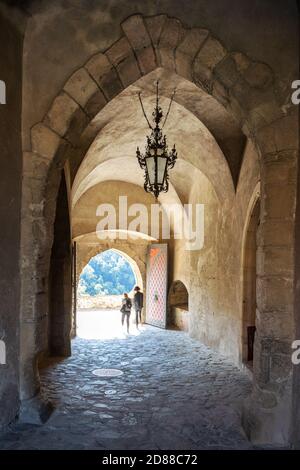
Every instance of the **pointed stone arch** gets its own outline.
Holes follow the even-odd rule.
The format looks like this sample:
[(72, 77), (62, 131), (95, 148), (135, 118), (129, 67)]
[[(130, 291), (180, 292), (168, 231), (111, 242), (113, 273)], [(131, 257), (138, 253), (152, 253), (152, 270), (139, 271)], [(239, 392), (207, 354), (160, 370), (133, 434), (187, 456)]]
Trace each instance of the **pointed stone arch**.
[[(290, 176), (288, 187), (281, 175), (296, 171), (298, 148), (298, 119), (296, 110), (286, 104), (271, 68), (266, 64), (257, 62), (240, 52), (228, 51), (221, 42), (205, 29), (185, 27), (178, 19), (160, 15), (149, 17), (134, 14), (122, 23), (123, 35), (107, 51), (96, 54), (71, 75), (52, 104), (42, 122), (37, 123), (31, 130), (31, 152), (24, 152), (24, 166), (21, 244), (22, 255), (21, 368), (21, 396), (23, 400), (31, 399), (38, 391), (38, 382), (31, 370), (39, 352), (43, 347), (43, 336), (40, 332), (40, 319), (47, 316), (47, 280), (53, 235), (56, 202), (61, 172), (67, 159), (72, 158), (79, 162), (95, 137), (90, 122), (102, 108), (125, 88), (146, 74), (159, 67), (174, 71), (204, 90), (224, 106), (237, 120), (246, 136), (254, 141), (260, 155), (262, 180), (261, 195), (261, 207), (262, 219), (259, 242), (264, 254), (258, 288), (260, 292), (258, 307), (261, 317), (258, 348), (260, 352), (261, 362), (256, 375), (252, 406), (246, 424), (250, 436), (257, 442), (270, 442), (274, 438), (278, 444), (285, 444), (289, 438), (289, 429), (287, 420), (280, 424), (286, 400), (286, 390), (290, 390), (290, 370), (289, 343), (292, 335), (292, 317), (283, 331), (281, 327), (281, 314), (287, 307), (293, 318), (293, 311), (289, 303), (293, 282), (291, 257), (283, 258), (283, 266), (273, 271), (269, 262), (272, 257), (272, 250), (265, 248), (273, 245), (279, 252), (283, 245), (288, 252), (293, 252), (293, 240), (287, 239), (282, 230), (283, 222), (293, 225), (295, 200), (295, 182)], [(276, 363), (273, 371), (269, 356), (277, 351), (284, 351), (283, 356), (286, 366), (280, 378), (280, 394), (276, 381)], [(274, 396), (274, 408), (270, 414), (269, 405), (260, 399), (264, 389)], [(280, 285), (281, 297), (277, 306), (272, 297)], [(276, 431), (270, 436), (270, 421)], [(270, 319), (273, 315), (276, 320), (270, 329)], [(268, 371), (264, 366), (266, 357), (269, 365)], [(272, 228), (276, 230), (278, 237), (274, 238)], [(271, 340), (272, 348), (268, 346)]]
[(108, 251), (113, 251), (117, 253), (123, 257), (130, 265), (135, 276), (137, 284), (143, 289), (145, 285), (146, 268), (146, 264), (141, 261), (129, 246), (123, 246), (122, 249), (113, 247), (91, 246), (89, 250), (85, 252), (84, 256), (78, 259), (77, 280), (77, 286), (81, 273), (85, 266), (95, 257), (104, 253)]
[(269, 66), (252, 60), (242, 53), (227, 51), (223, 44), (205, 29), (184, 27), (179, 20), (162, 15), (144, 18), (140, 15), (133, 15), (122, 23), (123, 35), (105, 51), (95, 54), (69, 77), (61, 91), (53, 101), (42, 122), (36, 124), (31, 130), (31, 148), (36, 157), (47, 158), (49, 167), (57, 165), (71, 153), (73, 160), (78, 152), (83, 155), (95, 137), (89, 124), (105, 105), (130, 85), (159, 67), (176, 73), (185, 79), (192, 82), (207, 93), (211, 95), (235, 117), (247, 135), (253, 138), (259, 129), (285, 115), (276, 96), (275, 78)]
[[(119, 254), (128, 261), (135, 276), (136, 280), (136, 284), (140, 286), (145, 294), (146, 284), (146, 258), (144, 259), (139, 256), (137, 250), (135, 251), (130, 244), (124, 244), (120, 248), (114, 243), (107, 242), (99, 246), (94, 244), (90, 245), (77, 243), (76, 270), (76, 283), (75, 288), (78, 289), (79, 281), (83, 270), (93, 258), (108, 251), (113, 251)], [(73, 319), (73, 331), (76, 336), (76, 314)], [(77, 313), (77, 304), (74, 309)]]

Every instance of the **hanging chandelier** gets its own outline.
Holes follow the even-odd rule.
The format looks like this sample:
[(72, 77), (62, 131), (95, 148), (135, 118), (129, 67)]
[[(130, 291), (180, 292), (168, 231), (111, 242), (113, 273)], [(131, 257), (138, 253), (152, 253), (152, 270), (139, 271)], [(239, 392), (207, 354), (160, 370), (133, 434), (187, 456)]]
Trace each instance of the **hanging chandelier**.
[(145, 177), (144, 188), (147, 193), (153, 193), (156, 199), (159, 197), (160, 192), (167, 192), (169, 188), (169, 177), (168, 170), (173, 168), (176, 162), (177, 156), (175, 144), (170, 152), (168, 149), (166, 137), (162, 132), (162, 130), (167, 120), (175, 94), (175, 89), (172, 95), (167, 113), (161, 128), (160, 126), (163, 116), (163, 111), (159, 104), (158, 84), (157, 80), (156, 87), (156, 105), (152, 114), (154, 125), (151, 125), (145, 112), (141, 97), (141, 93), (139, 93), (139, 99), (144, 116), (151, 131), (150, 135), (148, 136), (144, 156), (140, 151), (138, 146), (137, 148), (136, 155), (140, 166), (145, 172), (144, 179)]

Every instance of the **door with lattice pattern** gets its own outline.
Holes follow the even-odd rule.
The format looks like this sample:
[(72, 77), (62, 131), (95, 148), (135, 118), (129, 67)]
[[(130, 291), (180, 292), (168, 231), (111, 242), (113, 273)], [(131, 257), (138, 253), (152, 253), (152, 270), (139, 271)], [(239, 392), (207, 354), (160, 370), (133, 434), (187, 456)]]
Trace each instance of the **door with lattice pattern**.
[(167, 267), (168, 257), (167, 244), (153, 244), (148, 247), (147, 270), (147, 280), (146, 303), (146, 323), (161, 328), (166, 328), (167, 318)]

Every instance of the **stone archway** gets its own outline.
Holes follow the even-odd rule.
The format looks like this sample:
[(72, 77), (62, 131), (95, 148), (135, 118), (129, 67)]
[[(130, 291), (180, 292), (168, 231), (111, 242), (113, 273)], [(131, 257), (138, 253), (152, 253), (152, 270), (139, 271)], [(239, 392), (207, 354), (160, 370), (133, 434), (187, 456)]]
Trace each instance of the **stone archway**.
[[(76, 297), (77, 301), (76, 309), (76, 313), (74, 317), (73, 331), (78, 338), (95, 339), (116, 339), (124, 336), (121, 328), (120, 315), (119, 311), (121, 306), (124, 292), (126, 291), (133, 304), (133, 298), (135, 293), (134, 288), (136, 285), (140, 286), (141, 291), (143, 291), (143, 277), (145, 277), (145, 272), (141, 271), (138, 266), (139, 258), (133, 250), (133, 257), (129, 256), (127, 247), (125, 245), (124, 250), (115, 248), (106, 248), (99, 246), (97, 247), (88, 247), (77, 257), (78, 263), (78, 272), (76, 285), (77, 293)], [(105, 289), (105, 293), (102, 291), (97, 293), (94, 289), (98, 289), (98, 283), (102, 285)], [(130, 317), (130, 324), (134, 324), (135, 317), (134, 308)], [(128, 287), (128, 276), (130, 270), (131, 272), (130, 287), (125, 288), (126, 283)], [(88, 271), (93, 273), (91, 277), (85, 275), (85, 270), (88, 266)], [(126, 262), (126, 266), (119, 264), (120, 259)], [(102, 260), (105, 264), (105, 268), (99, 266)], [(104, 283), (97, 277), (100, 269), (100, 276)], [(109, 277), (104, 276), (109, 271)], [(113, 269), (109, 269), (112, 263)], [(84, 290), (79, 288), (84, 286)], [(91, 294), (91, 288), (94, 290)]]
[(135, 277), (136, 284), (140, 286), (142, 290), (144, 289), (146, 272), (145, 268), (145, 264), (141, 262), (141, 260), (137, 258), (136, 254), (132, 251), (130, 255), (128, 253), (129, 251), (127, 247), (122, 249), (118, 248), (107, 248), (99, 247), (95, 246), (86, 251), (83, 256), (77, 257), (76, 282), (77, 287), (82, 272), (85, 266), (89, 263), (92, 258), (108, 251), (112, 251), (117, 253), (123, 257), (130, 265)]
[(189, 296), (188, 291), (186, 287), (182, 281), (178, 280), (173, 282), (169, 290), (168, 297), (168, 325), (177, 327), (181, 330), (188, 331), (189, 327), (188, 323), (189, 301)]
[[(80, 276), (82, 271), (92, 258), (106, 251), (112, 250), (120, 254), (129, 262), (135, 275), (137, 283), (141, 288), (145, 295), (146, 289), (146, 262), (147, 244), (134, 245), (128, 241), (126, 242), (117, 243), (117, 241), (107, 242), (95, 244), (92, 244), (76, 242), (76, 283), (73, 287), (77, 290)], [(76, 333), (76, 307), (75, 305), (73, 319), (73, 326), (74, 336)]]
[[(287, 171), (295, 172), (298, 146), (297, 114), (287, 107), (278, 93), (275, 78), (268, 65), (255, 62), (241, 53), (227, 51), (223, 45), (205, 29), (185, 29), (179, 20), (162, 15), (146, 18), (135, 14), (122, 23), (123, 36), (104, 53), (95, 54), (85, 65), (74, 72), (54, 101), (44, 120), (33, 127), (31, 133), (32, 150), (24, 154), (22, 251), (21, 370), (20, 384), (22, 400), (30, 400), (38, 392), (38, 382), (33, 370), (37, 355), (44, 347), (41, 331), (47, 312), (47, 281), (53, 236), (53, 227), (60, 172), (69, 156), (79, 163), (95, 136), (95, 132), (89, 124), (97, 113), (112, 99), (130, 84), (158, 67), (173, 71), (196, 84), (222, 104), (238, 121), (245, 134), (254, 141), (260, 153), (262, 181), (261, 196), (262, 214), (259, 245), (264, 254), (258, 281), (258, 317), (256, 346), (258, 359), (254, 374), (254, 392), (246, 424), (249, 434), (254, 441), (284, 443), (289, 442), (290, 399), (291, 381), (290, 344), (293, 333), (293, 308), (290, 299), (293, 286), (292, 261), (290, 256), (283, 256), (280, 268), (274, 267), (272, 261), (274, 251), (293, 253), (293, 241), (286, 238), (283, 227), (286, 223), (293, 224), (295, 197), (295, 181), (289, 180), (288, 186), (281, 174)], [(278, 368), (271, 360), (271, 356), (278, 355), (285, 366)], [(282, 315), (288, 308), (291, 318), (283, 324)], [(272, 396), (272, 406), (270, 412), (269, 400), (265, 400), (264, 389)], [(280, 375), (280, 391), (276, 382)]]

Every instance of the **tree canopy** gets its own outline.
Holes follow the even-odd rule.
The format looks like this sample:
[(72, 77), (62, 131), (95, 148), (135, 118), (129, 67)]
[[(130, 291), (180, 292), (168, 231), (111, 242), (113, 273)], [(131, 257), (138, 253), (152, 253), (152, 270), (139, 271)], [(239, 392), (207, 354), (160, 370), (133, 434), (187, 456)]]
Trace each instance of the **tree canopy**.
[(80, 277), (78, 289), (80, 294), (86, 294), (92, 296), (100, 294), (103, 295), (119, 295), (132, 290), (136, 282), (134, 273), (128, 261), (120, 254), (112, 250), (108, 250), (92, 258), (83, 270)]

